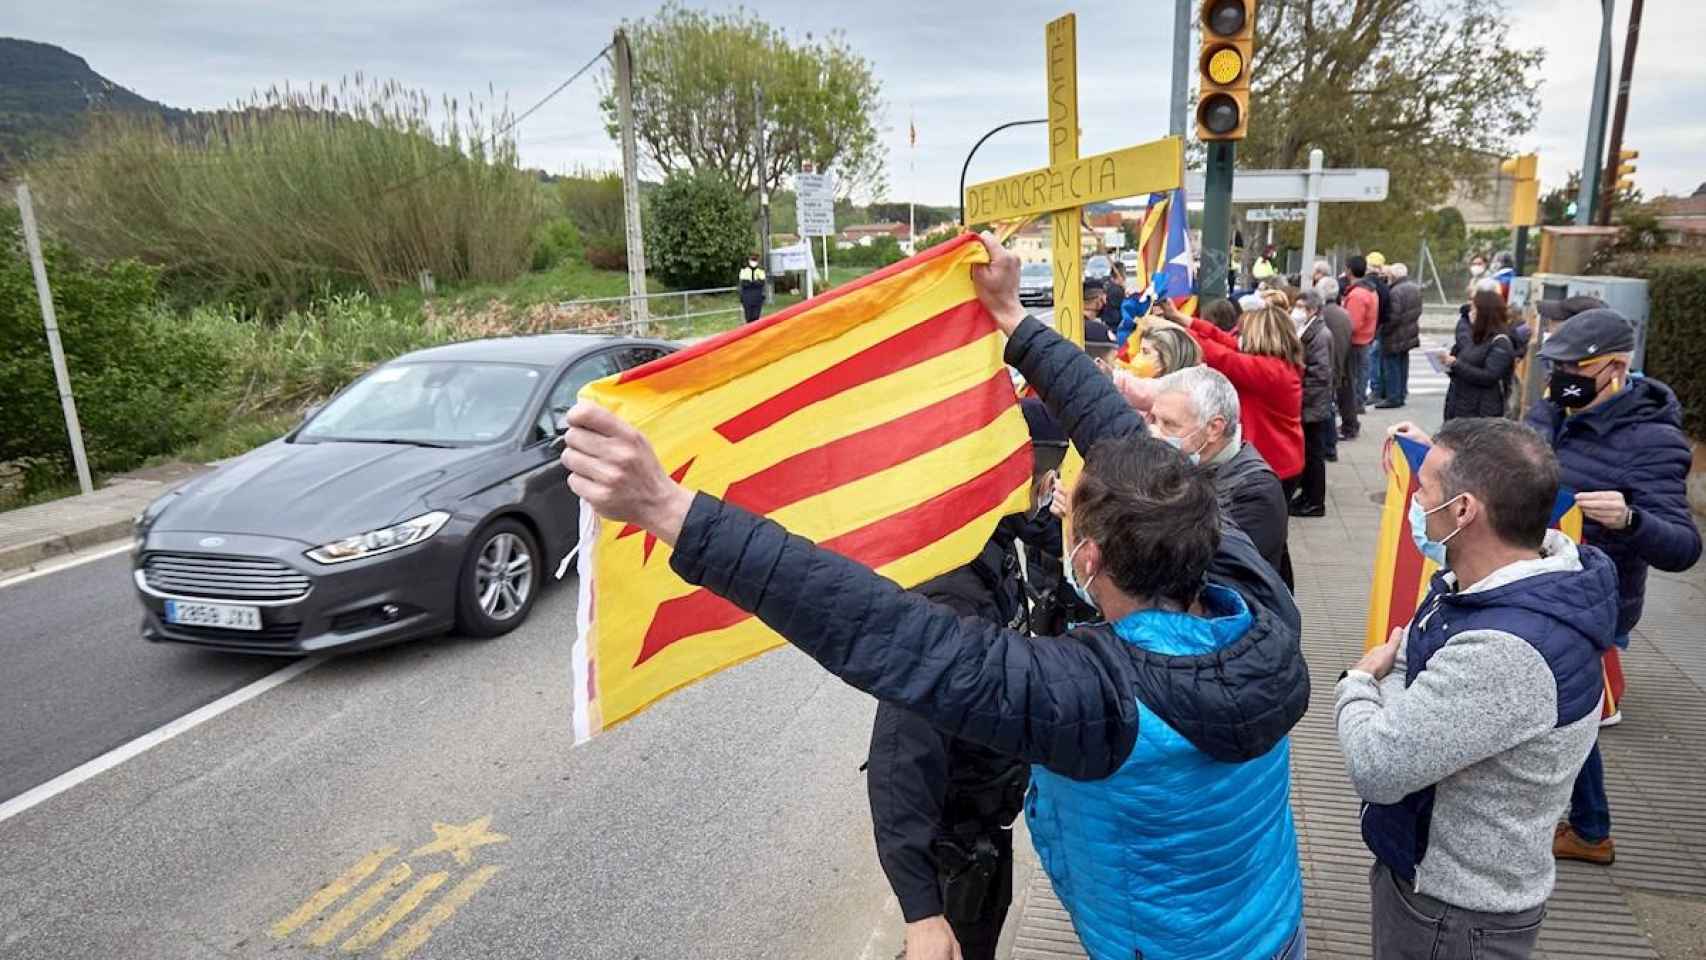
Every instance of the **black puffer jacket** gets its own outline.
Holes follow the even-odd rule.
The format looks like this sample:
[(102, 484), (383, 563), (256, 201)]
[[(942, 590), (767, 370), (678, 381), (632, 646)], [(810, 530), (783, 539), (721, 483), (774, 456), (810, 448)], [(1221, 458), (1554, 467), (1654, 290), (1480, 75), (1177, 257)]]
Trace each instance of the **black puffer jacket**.
[[(988, 749), (941, 732), (923, 718), (896, 704), (881, 702), (874, 718), (867, 767), (867, 785), (878, 857), (907, 923), (944, 913), (933, 842), (965, 823), (1005, 827), (1021, 811), (1029, 770), (1025, 765)], [(1009, 539), (999, 532), (975, 561), (917, 587), (915, 592), (961, 615), (1000, 626), (1013, 620), (1020, 601)]]
[[(1106, 626), (1078, 630), (1067, 637), (1033, 639), (956, 613), (906, 591), (861, 565), (791, 534), (775, 523), (701, 493), (695, 498), (669, 563), (686, 582), (704, 586), (760, 619), (844, 681), (881, 699), (908, 707), (946, 732), (1078, 780), (1100, 779), (1120, 768), (1137, 736), (1139, 698), (1203, 752), (1226, 762), (1262, 756), (1282, 739), (1307, 709), (1309, 682), (1299, 643), (1299, 616), (1278, 578), (1239, 531), (1228, 527), (1209, 579), (1238, 589), (1251, 603), (1255, 624), (1243, 639), (1211, 655), (1157, 658), (1123, 642)], [(1008, 344), (1007, 359), (1036, 387), (1081, 451), (1098, 440), (1144, 432), (1143, 423), (1083, 352), (1029, 317)]]
[(1208, 465), (1214, 477), (1218, 502), (1224, 518), (1228, 518), (1249, 537), (1256, 549), (1275, 571), (1280, 571), (1287, 546), (1288, 522), (1287, 502), (1281, 481), (1253, 446), (1247, 443), (1241, 443), (1237, 453), (1224, 463)]
[(1507, 393), (1510, 389), (1515, 357), (1514, 347), (1509, 334), (1501, 333), (1489, 337), (1481, 343), (1460, 344), (1452, 349), (1457, 361), (1447, 370), (1450, 381), (1445, 402), (1444, 420), (1468, 417), (1504, 417)]
[(1389, 353), (1400, 353), (1418, 348), (1420, 344), (1420, 319), (1424, 309), (1422, 289), (1413, 280), (1406, 279), (1390, 287), (1392, 317), (1389, 326), (1379, 332), (1382, 351)]

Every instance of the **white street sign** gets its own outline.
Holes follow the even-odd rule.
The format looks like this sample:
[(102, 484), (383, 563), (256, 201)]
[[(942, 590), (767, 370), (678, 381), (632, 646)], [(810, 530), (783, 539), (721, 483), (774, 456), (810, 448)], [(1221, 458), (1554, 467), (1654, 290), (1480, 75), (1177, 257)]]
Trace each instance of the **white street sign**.
[(1252, 209), (1245, 212), (1245, 219), (1250, 222), (1296, 222), (1305, 220), (1307, 216), (1307, 208), (1301, 207), (1284, 208), (1270, 207)]
[(796, 206), (798, 234), (803, 237), (825, 237), (834, 235), (834, 195), (833, 180), (831, 174), (802, 172), (795, 175)]
[[(1305, 169), (1286, 170), (1234, 171), (1232, 200), (1233, 204), (1267, 204), (1301, 202), (1308, 200), (1309, 171)], [(1378, 168), (1348, 168), (1344, 169), (1325, 169), (1320, 172), (1320, 192), (1317, 199), (1322, 202), (1376, 202), (1386, 200), (1388, 193), (1389, 175), (1387, 170)], [(1202, 197), (1204, 190), (1204, 178), (1201, 172), (1187, 173), (1185, 186), (1189, 197)]]

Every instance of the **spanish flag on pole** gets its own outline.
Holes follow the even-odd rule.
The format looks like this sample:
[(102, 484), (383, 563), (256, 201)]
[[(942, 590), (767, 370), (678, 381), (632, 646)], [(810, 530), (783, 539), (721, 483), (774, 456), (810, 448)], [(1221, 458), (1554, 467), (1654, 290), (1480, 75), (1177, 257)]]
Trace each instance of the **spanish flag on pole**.
[[(976, 236), (966, 235), (801, 304), (587, 388), (581, 396), (612, 411), (643, 431), (677, 481), (764, 515), (905, 585), (915, 585), (967, 562), (983, 547), (1000, 517), (1026, 508), (1032, 465), (1029, 438), (1002, 355), (1005, 340), (973, 294), (969, 267), (988, 258)], [(781, 637), (725, 600), (681, 581), (668, 566), (668, 547), (633, 527), (602, 523), (583, 505), (578, 630), (574, 651), (574, 731), (579, 743), (681, 687), (782, 644)]]

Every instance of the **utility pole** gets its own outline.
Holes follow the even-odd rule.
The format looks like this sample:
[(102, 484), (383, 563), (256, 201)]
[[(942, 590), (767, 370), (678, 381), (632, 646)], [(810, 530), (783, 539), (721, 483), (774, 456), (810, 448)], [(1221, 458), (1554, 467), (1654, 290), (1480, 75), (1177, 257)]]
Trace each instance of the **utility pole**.
[(1192, 0), (1175, 0), (1169, 133), (1182, 138), (1186, 136), (1186, 126), (1189, 74), (1192, 59), (1189, 46), (1192, 18)]
[[(1317, 249), (1319, 228), (1319, 208), (1324, 167), (1324, 152), (1318, 148), (1312, 148), (1309, 154), (1308, 176), (1306, 191), (1306, 214), (1300, 275), (1309, 275), (1312, 271)], [(1420, 269), (1420, 258), (1418, 258), (1418, 269)]]
[(1580, 181), (1576, 219), (1577, 225), (1586, 226), (1594, 223), (1594, 213), (1599, 192), (1601, 151), (1604, 146), (1611, 51), (1611, 33), (1615, 0), (1602, 0), (1602, 31), (1589, 118), (1589, 126)]
[(16, 197), (24, 231), (27, 250), (30, 258), (41, 312), (47, 337), (58, 390), (81, 492), (86, 495), (93, 492), (93, 488), (67, 365), (62, 345), (29, 190), (26, 183), (20, 182), (16, 189)]
[(755, 165), (760, 201), (760, 238), (761, 264), (764, 270), (765, 300), (769, 301), (773, 295), (774, 289), (770, 260), (771, 240), (770, 202), (767, 183), (767, 156), (765, 140), (764, 104), (762, 87), (755, 84), (754, 92), (755, 106), (755, 132), (757, 156)]
[(642, 334), (648, 331), (649, 323), (646, 278), (646, 265), (639, 199), (639, 183), (632, 100), (632, 51), (625, 31), (618, 29), (613, 42), (616, 69), (618, 112), (622, 148), (626, 244), (632, 326), (635, 331)]
[(1602, 225), (1609, 225), (1618, 190), (1623, 139), (1634, 61), (1637, 47), (1644, 0), (1632, 0), (1618, 87), (1616, 105), (1605, 167), (1602, 202), (1598, 212), (1598, 222)]

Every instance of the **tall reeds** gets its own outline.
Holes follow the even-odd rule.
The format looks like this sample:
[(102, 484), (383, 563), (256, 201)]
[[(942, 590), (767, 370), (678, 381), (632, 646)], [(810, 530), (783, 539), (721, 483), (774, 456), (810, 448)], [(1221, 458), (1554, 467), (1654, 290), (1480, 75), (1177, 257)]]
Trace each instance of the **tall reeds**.
[(272, 88), (222, 111), (200, 114), (175, 125), (155, 116), (109, 112), (94, 116), (84, 137), (28, 170), (49, 226), (84, 252), (107, 258), (135, 257), (165, 268), (168, 284), (186, 284), (210, 297), (272, 308), (297, 304), (321, 292), (365, 288), (380, 294), (411, 283), (426, 269), (440, 281), (504, 281), (529, 269), (531, 234), (542, 213), (536, 181), (518, 168), (514, 137), (502, 133), (511, 115), (502, 105), (446, 98), (436, 103), (424, 93), (357, 75), (334, 88)]

